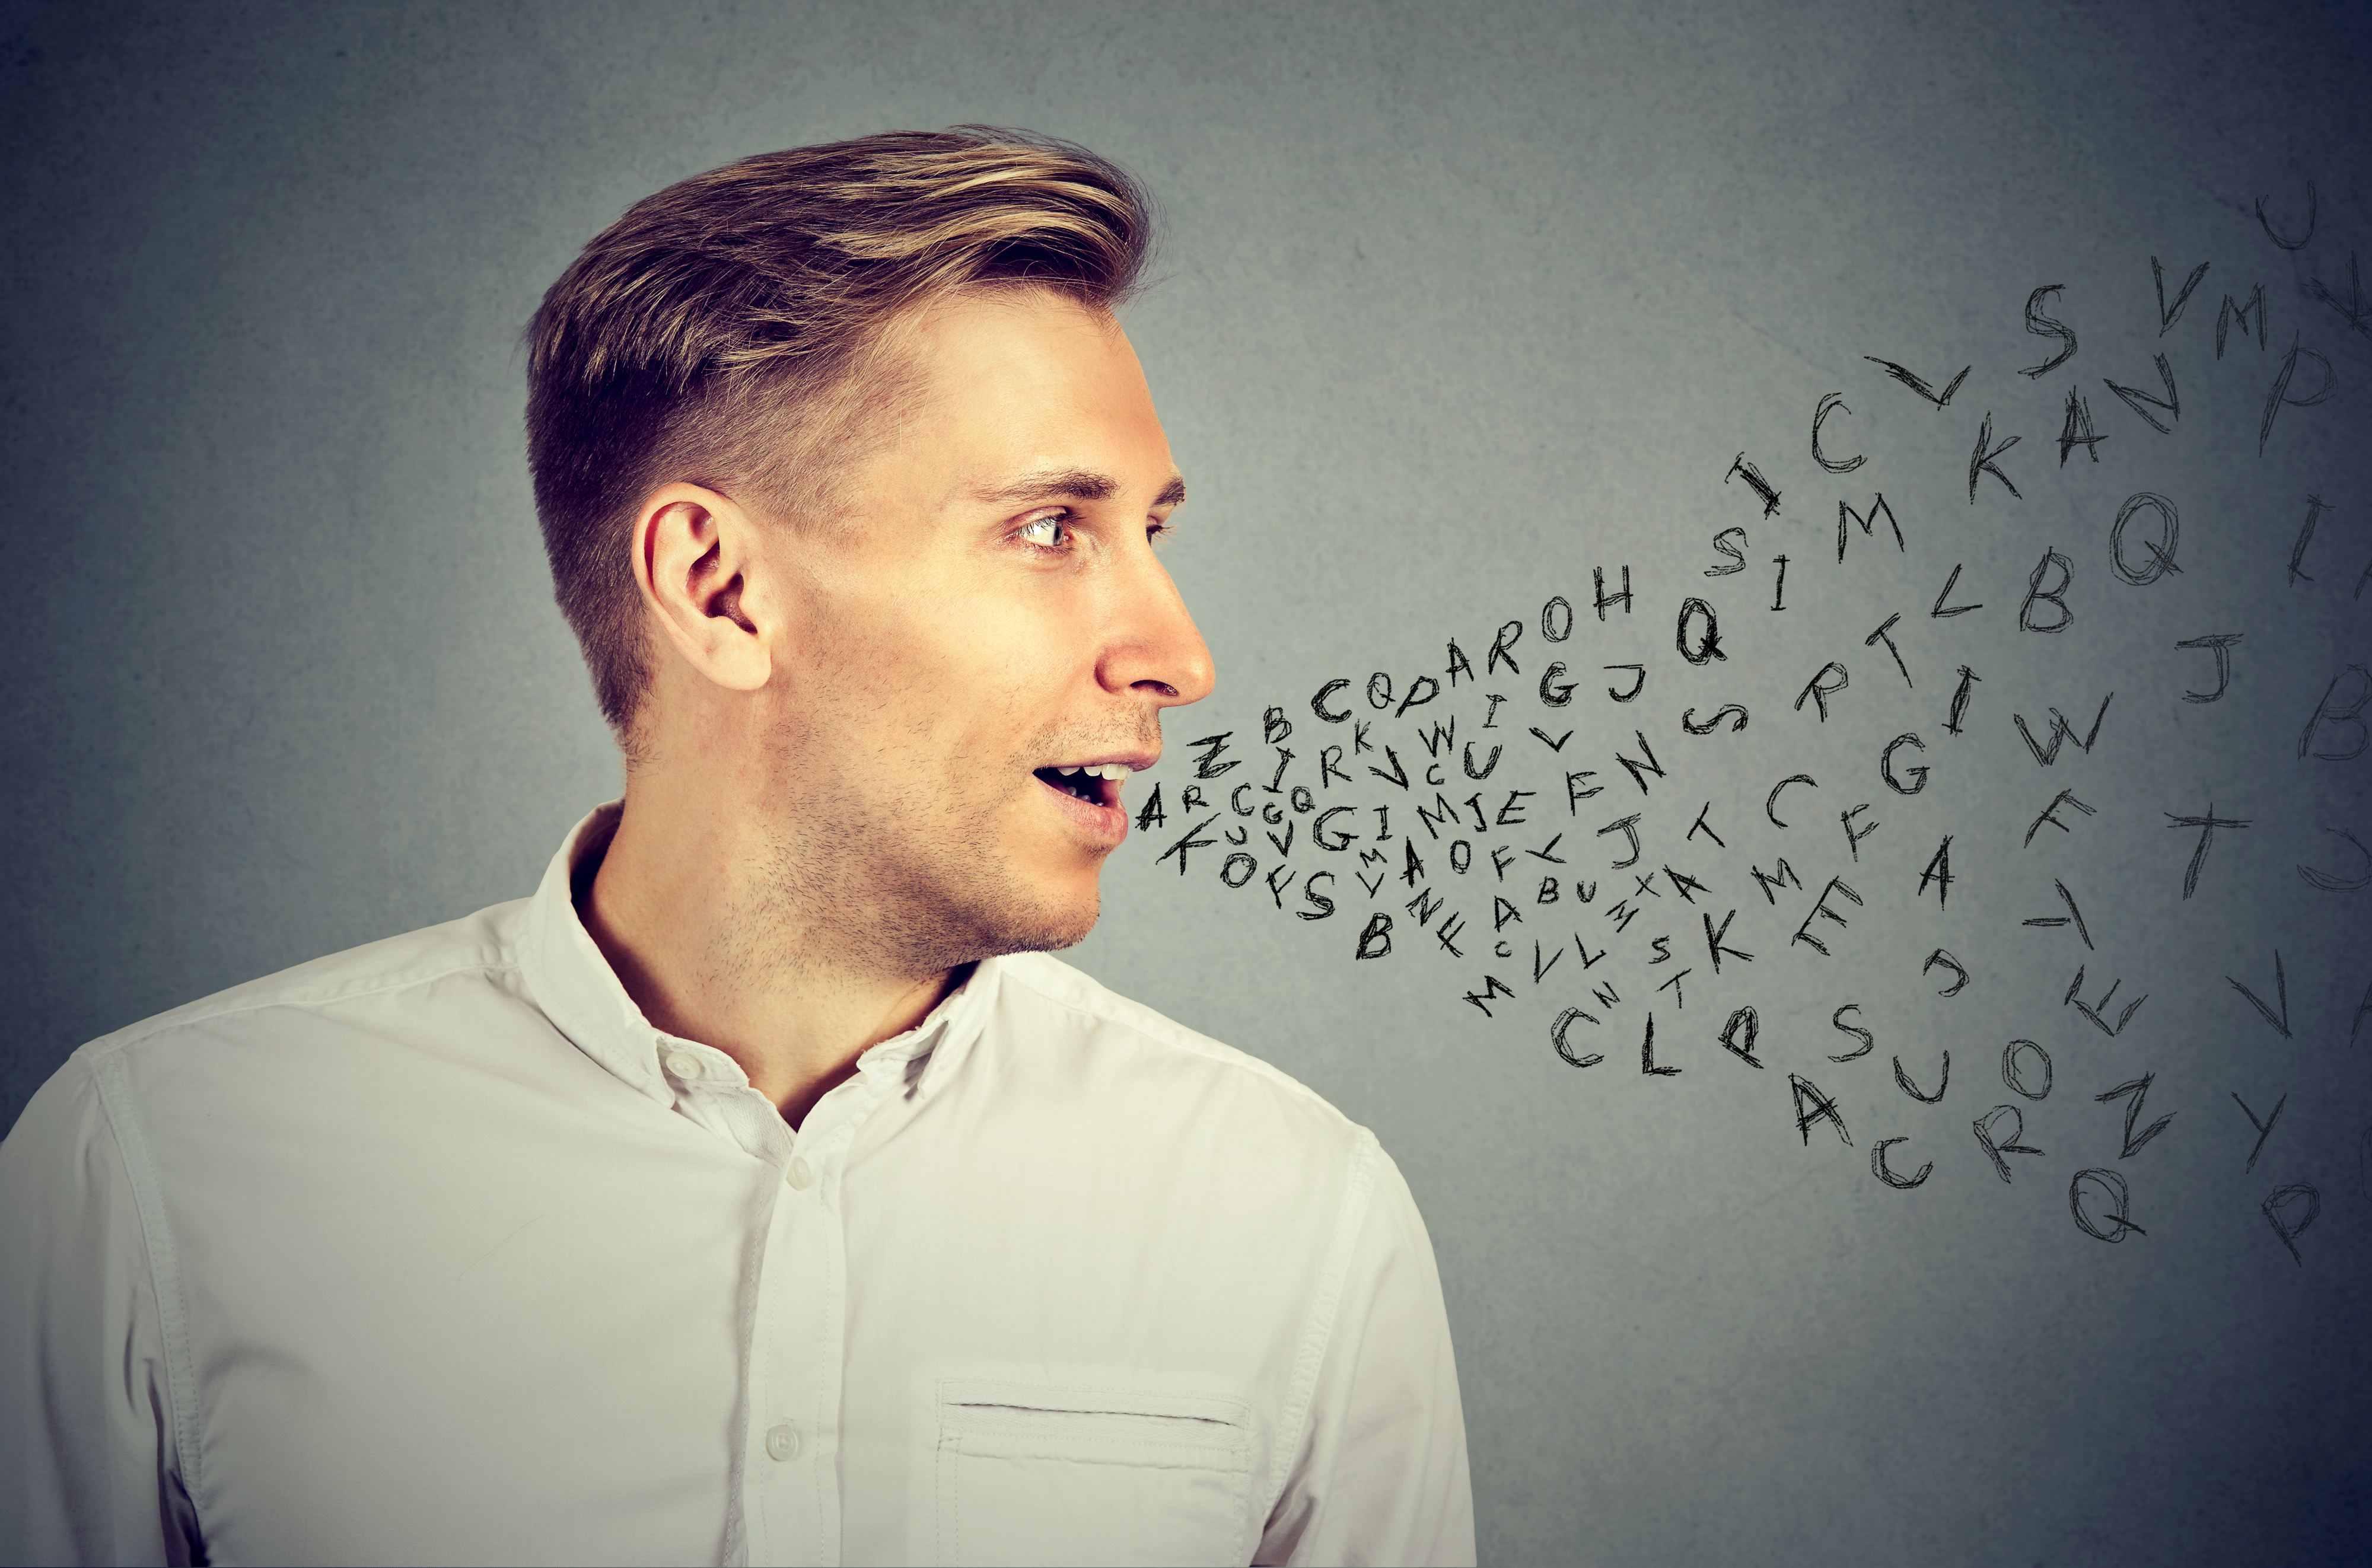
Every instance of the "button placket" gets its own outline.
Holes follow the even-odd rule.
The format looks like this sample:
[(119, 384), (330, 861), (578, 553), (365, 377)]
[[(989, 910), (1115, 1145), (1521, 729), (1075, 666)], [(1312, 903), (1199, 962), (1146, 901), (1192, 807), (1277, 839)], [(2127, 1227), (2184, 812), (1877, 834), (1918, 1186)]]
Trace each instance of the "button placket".
[(844, 1155), (862, 1122), (881, 1100), (880, 1085), (863, 1076), (837, 1087), (816, 1106), (796, 1134), (778, 1120), (773, 1124), (792, 1146), (781, 1167), (783, 1184), (793, 1195), (773, 1205), (751, 1359), (750, 1408), (770, 1414), (751, 1423), (748, 1441), (768, 1460), (745, 1474), (745, 1510), (753, 1532), (753, 1556), (834, 1559), (841, 1532), (837, 1492), (827, 1479), (838, 1469), (838, 1435), (832, 1421), (840, 1401), (846, 1296), (846, 1254), (831, 1183), (831, 1165)]

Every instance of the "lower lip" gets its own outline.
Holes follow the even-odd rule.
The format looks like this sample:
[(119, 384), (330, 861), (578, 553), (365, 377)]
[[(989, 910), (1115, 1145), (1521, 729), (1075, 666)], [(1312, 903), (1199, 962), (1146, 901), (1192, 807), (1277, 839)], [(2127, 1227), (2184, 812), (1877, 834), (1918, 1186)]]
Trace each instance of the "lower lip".
[(1033, 779), (1052, 800), (1067, 819), (1085, 835), (1110, 847), (1115, 847), (1123, 841), (1129, 830), (1129, 816), (1122, 807), (1091, 804), (1033, 775)]

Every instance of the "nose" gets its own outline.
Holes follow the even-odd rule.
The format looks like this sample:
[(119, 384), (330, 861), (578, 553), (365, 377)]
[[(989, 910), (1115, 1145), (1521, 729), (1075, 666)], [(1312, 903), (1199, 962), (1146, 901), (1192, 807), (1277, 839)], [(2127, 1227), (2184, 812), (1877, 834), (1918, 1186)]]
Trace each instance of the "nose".
[(1156, 709), (1193, 703), (1209, 695), (1215, 681), (1210, 653), (1171, 578), (1147, 546), (1116, 584), (1109, 637), (1097, 671), (1101, 684), (1115, 694), (1134, 691), (1152, 697)]

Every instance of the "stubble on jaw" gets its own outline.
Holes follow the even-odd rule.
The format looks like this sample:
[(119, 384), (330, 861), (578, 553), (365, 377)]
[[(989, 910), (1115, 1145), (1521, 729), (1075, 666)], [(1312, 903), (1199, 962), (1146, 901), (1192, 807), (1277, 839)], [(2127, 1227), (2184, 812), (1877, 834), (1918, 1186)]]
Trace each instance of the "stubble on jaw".
[[(713, 955), (720, 978), (748, 979), (762, 971), (859, 974), (917, 980), (997, 954), (1062, 950), (1085, 940), (1099, 916), (1099, 866), (1087, 873), (1086, 893), (1049, 893), (1010, 857), (1010, 815), (1043, 809), (1032, 797), (1015, 798), (1011, 779), (1025, 792), (1044, 788), (1029, 772), (1029, 759), (1065, 753), (1052, 732), (1033, 738), (988, 772), (1008, 781), (1008, 788), (973, 793), (914, 783), (883, 788), (883, 781), (801, 779), (796, 791), (808, 804), (766, 826), (747, 905), (728, 916), (732, 950)], [(1151, 738), (1069, 743), (1080, 757), (1158, 744), (1157, 726)], [(800, 750), (800, 738), (785, 734), (776, 756), (790, 763)]]
[(1049, 899), (1002, 859), (995, 847), (993, 826), (983, 819), (975, 830), (929, 835), (926, 843), (910, 826), (895, 835), (826, 830), (768, 840), (764, 888), (797, 910), (810, 940), (828, 947), (838, 969), (917, 980), (985, 958), (1007, 953), (1058, 950), (1076, 945), (1090, 933), (1099, 913), (1099, 893), (1091, 879), (1085, 898)]

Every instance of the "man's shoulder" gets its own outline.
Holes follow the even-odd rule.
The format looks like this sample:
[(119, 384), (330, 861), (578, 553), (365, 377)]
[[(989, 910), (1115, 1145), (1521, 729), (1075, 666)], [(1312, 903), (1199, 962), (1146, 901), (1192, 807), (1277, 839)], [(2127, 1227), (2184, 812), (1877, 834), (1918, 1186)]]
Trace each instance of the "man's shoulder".
[(1003, 958), (1002, 984), (1070, 1016), (1085, 1047), (1107, 1055), (1127, 1052), (1129, 1067), (1165, 1080), (1197, 1079), (1208, 1089), (1262, 1104), (1310, 1133), (1364, 1143), (1372, 1137), (1314, 1090), (1260, 1058), (1180, 1024), (1157, 1010), (1114, 992), (1080, 970), (1049, 954), (1030, 952)]
[(242, 1021), (274, 1014), (330, 1017), (445, 981), (496, 980), (516, 969), (516, 927), (526, 900), (493, 905), (471, 915), (329, 954), (231, 987), (146, 1018), (89, 1041), (74, 1054), (86, 1064), (127, 1052), (166, 1046), (178, 1039), (238, 1028)]
[[(354, 1051), (321, 1051), (323, 1041), (375, 1036), (408, 1056), (423, 1054), (404, 1048), (433, 1039), (442, 1024), (491, 1005), (506, 1008), (517, 991), (514, 934), (523, 901), (512, 901), (451, 921), (333, 953), (236, 985), (98, 1037), (76, 1049), (25, 1105), (8, 1136), (13, 1144), (41, 1137), (86, 1138), (112, 1116), (163, 1098), (179, 1106), (218, 1100), (238, 1109), (229, 1120), (286, 1109), (309, 1079), (328, 1069), (327, 1057), (352, 1063)], [(248, 1092), (275, 1083), (291, 1094)]]

